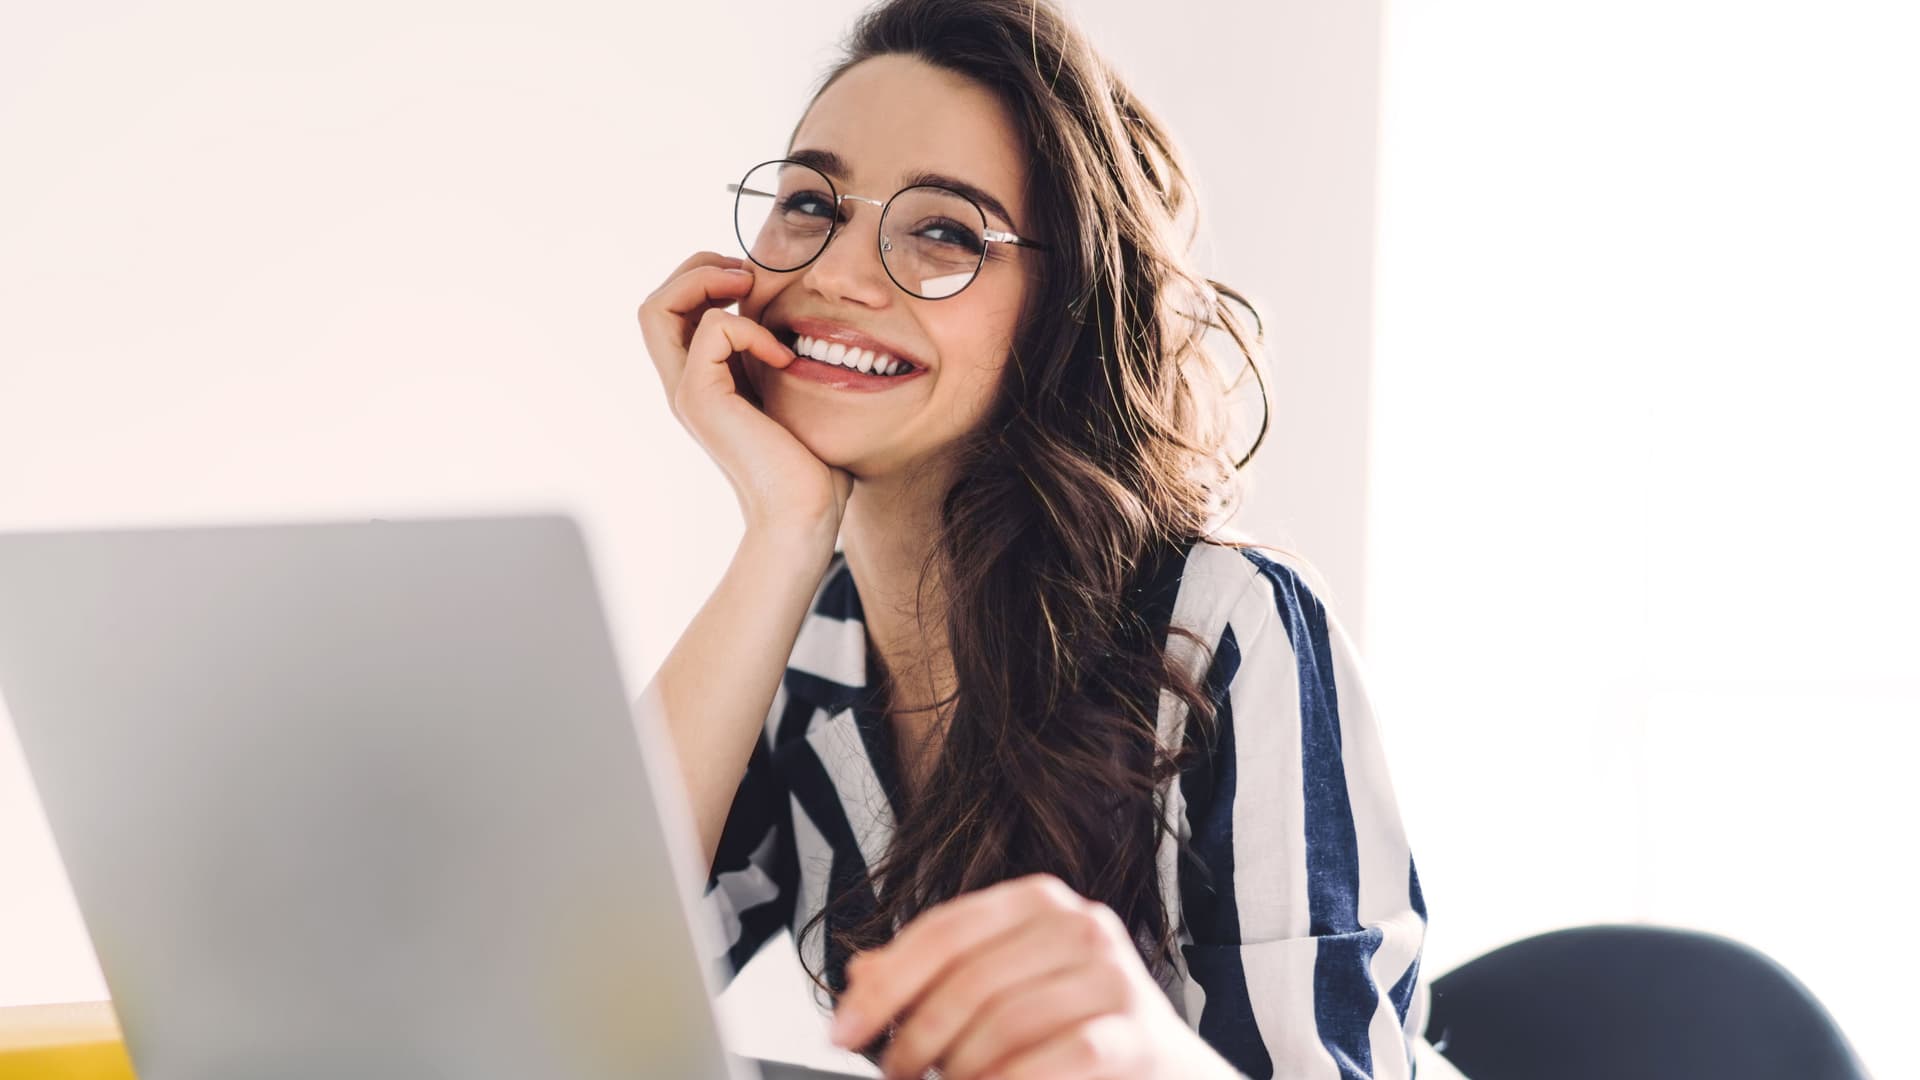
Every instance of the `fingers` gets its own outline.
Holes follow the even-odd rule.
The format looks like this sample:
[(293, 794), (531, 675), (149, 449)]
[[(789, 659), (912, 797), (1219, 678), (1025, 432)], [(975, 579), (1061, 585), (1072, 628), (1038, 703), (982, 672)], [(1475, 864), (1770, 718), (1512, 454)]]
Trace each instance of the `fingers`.
[(1022, 922), (1049, 910), (1085, 910), (1091, 905), (1052, 875), (1037, 874), (1007, 881), (955, 898), (930, 909), (911, 921), (889, 944), (852, 958), (846, 969), (850, 984), (838, 1003), (832, 1034), (835, 1042), (843, 1046), (865, 1046), (892, 1017), (911, 1007), (960, 958)]
[(736, 353), (754, 356), (776, 367), (785, 367), (798, 357), (772, 332), (755, 320), (714, 308), (703, 315), (688, 349), (688, 366), (690, 370), (698, 367), (719, 375), (727, 375), (726, 362)]
[(751, 289), (754, 278), (751, 268), (736, 266), (703, 266), (693, 268), (671, 281), (660, 291), (661, 303), (658, 307), (665, 314), (683, 317), (696, 317), (702, 307), (724, 306), (737, 300)]
[(916, 1078), (937, 1062), (947, 1066), (953, 1045), (966, 1029), (988, 1014), (990, 1004), (1010, 994), (1023, 995), (1022, 985), (1062, 973), (1076, 966), (1109, 958), (1119, 945), (1106, 922), (1090, 912), (1050, 911), (1031, 919), (962, 957), (946, 976), (928, 990), (894, 1034), (880, 1064), (886, 1077)]
[(691, 269), (701, 266), (744, 266), (749, 261), (739, 257), (730, 256), (710, 251), (700, 251), (687, 258), (668, 275), (669, 280), (678, 277)]
[[(1127, 1004), (1125, 984), (1097, 966), (1085, 965), (1029, 982), (994, 1000), (969, 1024), (940, 1063), (942, 1076), (954, 1080), (977, 1080), (999, 1066), (1064, 1036), (1072, 1037), (1077, 1029), (1108, 1015), (1123, 1016)], [(1077, 1067), (1093, 1062), (1062, 1062), (1066, 1066)], [(1068, 1067), (1060, 1072), (1035, 1075), (1069, 1075)]]
[(1108, 1080), (1138, 1074), (1140, 1061), (1147, 1056), (1141, 1032), (1124, 1014), (1108, 1013), (1068, 1027), (991, 1067), (987, 1073), (957, 1071), (944, 1074), (955, 1080)]
[(756, 387), (747, 376), (744, 367), (745, 361), (736, 353), (728, 358), (726, 362), (737, 393), (754, 405), (755, 408), (764, 410), (765, 404)]
[(672, 394), (677, 413), (690, 418), (695, 411), (685, 407), (701, 395), (737, 393), (734, 372), (729, 363), (736, 353), (757, 358), (775, 367), (785, 367), (797, 357), (772, 332), (753, 320), (715, 308), (704, 313), (687, 349), (685, 368)]
[[(688, 295), (699, 281), (721, 281), (725, 289), (737, 289), (738, 282), (745, 281), (750, 287), (752, 279), (752, 265), (746, 260), (703, 251), (686, 259), (670, 273), (662, 284), (641, 303), (638, 314), (643, 329), (667, 316), (687, 314), (700, 301), (696, 299), (689, 302)], [(728, 302), (739, 297), (730, 293)], [(729, 275), (728, 271), (742, 271)], [(708, 295), (707, 300), (717, 299)]]
[(676, 389), (683, 366), (691, 332), (706, 313), (739, 301), (751, 292), (754, 280), (752, 271), (739, 267), (716, 265), (697, 265), (672, 278), (641, 304), (638, 317), (647, 348), (664, 383), (670, 393)]

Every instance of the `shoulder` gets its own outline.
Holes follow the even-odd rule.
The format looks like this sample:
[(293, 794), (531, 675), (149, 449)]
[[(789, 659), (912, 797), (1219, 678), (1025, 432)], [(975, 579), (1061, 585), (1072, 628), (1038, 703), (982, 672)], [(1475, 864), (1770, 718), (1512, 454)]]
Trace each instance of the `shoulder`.
[(1244, 647), (1251, 638), (1269, 636), (1271, 630), (1280, 629), (1282, 642), (1293, 640), (1296, 628), (1323, 635), (1330, 620), (1322, 577), (1302, 556), (1271, 545), (1259, 544), (1237, 535), (1198, 538), (1184, 543), (1179, 559), (1169, 622), (1217, 648), (1224, 638)]

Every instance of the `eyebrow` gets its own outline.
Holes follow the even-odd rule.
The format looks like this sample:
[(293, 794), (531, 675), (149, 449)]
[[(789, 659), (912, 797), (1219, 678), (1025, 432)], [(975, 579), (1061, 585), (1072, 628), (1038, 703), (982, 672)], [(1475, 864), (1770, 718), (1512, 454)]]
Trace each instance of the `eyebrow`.
[[(930, 185), (949, 189), (971, 198), (989, 213), (998, 217), (1016, 232), (1020, 231), (1011, 215), (997, 198), (978, 186), (961, 179), (933, 172), (924, 171), (907, 177), (903, 187)], [(834, 151), (821, 149), (801, 149), (789, 152), (788, 159), (814, 168), (834, 178), (844, 180), (850, 173), (846, 160)]]

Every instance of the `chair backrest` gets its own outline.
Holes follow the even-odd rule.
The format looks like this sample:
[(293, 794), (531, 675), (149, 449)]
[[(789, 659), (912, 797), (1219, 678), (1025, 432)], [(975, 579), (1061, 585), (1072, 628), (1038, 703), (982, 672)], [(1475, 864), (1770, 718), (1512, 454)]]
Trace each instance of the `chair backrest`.
[(1471, 1080), (1867, 1080), (1867, 1073), (1829, 1014), (1802, 984), (1773, 960), (1749, 947), (1715, 935), (1649, 926), (1599, 925), (1552, 932), (1504, 946), (1450, 971), (1433, 983), (1427, 1037)]

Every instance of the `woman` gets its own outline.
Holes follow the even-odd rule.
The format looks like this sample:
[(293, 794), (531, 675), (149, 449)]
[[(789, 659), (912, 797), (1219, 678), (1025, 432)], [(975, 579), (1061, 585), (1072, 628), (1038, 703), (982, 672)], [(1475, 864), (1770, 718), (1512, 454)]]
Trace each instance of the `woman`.
[(1219, 376), (1204, 347), (1210, 324), (1252, 361), (1251, 335), (1190, 263), (1192, 188), (1170, 137), (1056, 9), (1035, 0), (893, 0), (866, 13), (780, 156), (732, 184), (744, 259), (696, 253), (642, 304), (639, 322), (674, 411), (734, 485), (747, 527), (734, 561), (648, 688), (676, 742), (734, 972), (784, 926), (834, 1011), (835, 1041), (867, 1050), (888, 1077), (1044, 1077), (1409, 1076), (1426, 1009), (1418, 968), (1426, 916), (1374, 726), (1348, 642), (1295, 568), (1219, 534), (1236, 494)]

